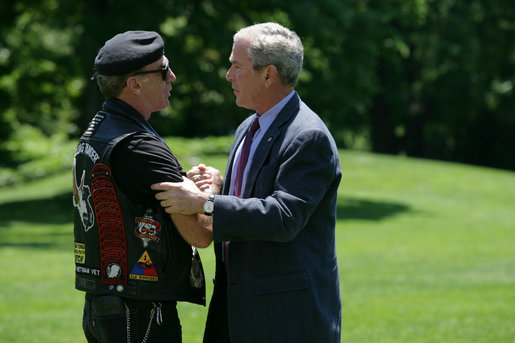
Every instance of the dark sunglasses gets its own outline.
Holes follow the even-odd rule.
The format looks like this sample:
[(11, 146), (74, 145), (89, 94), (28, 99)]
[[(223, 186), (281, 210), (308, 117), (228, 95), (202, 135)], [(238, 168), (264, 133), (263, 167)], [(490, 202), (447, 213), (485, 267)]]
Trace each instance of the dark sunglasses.
[(166, 80), (168, 76), (169, 67), (169, 63), (167, 61), (167, 64), (161, 69), (152, 70), (146, 71), (134, 72), (136, 73), (131, 74), (131, 76), (146, 74), (153, 73), (159, 73), (160, 71), (163, 80), (166, 81)]

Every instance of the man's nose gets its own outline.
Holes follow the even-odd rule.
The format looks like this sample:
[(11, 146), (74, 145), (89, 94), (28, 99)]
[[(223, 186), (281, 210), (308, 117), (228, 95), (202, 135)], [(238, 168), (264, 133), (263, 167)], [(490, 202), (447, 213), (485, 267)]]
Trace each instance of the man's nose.
[(176, 80), (176, 76), (173, 71), (172, 71), (170, 67), (168, 71), (168, 76), (167, 81), (172, 82), (174, 82)]
[(230, 67), (226, 74), (226, 80), (230, 82), (231, 82), (232, 78), (233, 80), (232, 71), (232, 67)]

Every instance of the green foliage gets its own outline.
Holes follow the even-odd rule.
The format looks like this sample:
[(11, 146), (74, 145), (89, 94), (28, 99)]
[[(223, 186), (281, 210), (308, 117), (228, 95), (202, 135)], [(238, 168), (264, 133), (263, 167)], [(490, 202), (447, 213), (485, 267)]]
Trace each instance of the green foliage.
[[(344, 172), (339, 197), (336, 237), (342, 296), (342, 342), (349, 343), (391, 342), (502, 343), (512, 342), (515, 335), (513, 312), (515, 297), (515, 236), (513, 231), (515, 194), (515, 174), (510, 172), (408, 158), (346, 151), (340, 153)], [(13, 267), (0, 274), (0, 341), (4, 343), (61, 342), (85, 342), (81, 327), (81, 319), (84, 294), (74, 289), (72, 210), (70, 175), (66, 173), (20, 185), (0, 189), (0, 261), (10, 261)], [(201, 342), (208, 308), (180, 302), (179, 313), (182, 323), (184, 342)], [(208, 301), (211, 296), (214, 271), (214, 253), (212, 247), (200, 251), (205, 269)], [(226, 156), (198, 156), (199, 160), (224, 170)], [(187, 141), (168, 140), (171, 146), (187, 145)]]
[[(14, 1), (10, 3), (15, 13), (13, 21), (8, 29), (4, 27), (2, 31), (6, 33), (5, 40), (0, 47), (4, 58), (0, 59), (0, 70), (2, 71), (0, 79), (0, 87), (3, 96), (9, 99), (10, 106), (9, 110), (13, 112), (10, 119), (15, 123), (28, 124), (37, 127), (46, 135), (51, 135), (58, 132), (70, 133), (70, 125), (75, 111), (73, 102), (81, 93), (83, 80), (75, 74), (74, 46), (77, 40), (78, 29), (74, 27), (64, 29), (65, 22), (70, 18), (57, 18), (61, 14), (66, 13), (74, 8), (63, 8), (59, 11), (59, 4), (55, 1), (42, 1), (36, 4), (29, 4)], [(3, 7), (10, 6), (4, 3)]]
[(167, 137), (165, 139), (172, 150), (177, 156), (185, 157), (205, 155), (203, 156), (221, 155), (228, 156), (234, 137), (232, 136), (218, 136), (214, 137), (208, 137), (192, 139), (186, 139), (178, 137)]
[(393, 153), (401, 152), (411, 155), (453, 160), (512, 168), (515, 162), (509, 157), (499, 155), (507, 147), (515, 147), (515, 140), (511, 139), (515, 133), (513, 109), (514, 57), (514, 45), (509, 43), (515, 32), (513, 21), (515, 15), (513, 1), (433, 1), (369, 3), (368, 13), (374, 13), (383, 20), (379, 22), (368, 21), (367, 25), (375, 25), (376, 31), (372, 39), (376, 46), (374, 72), (376, 91), (368, 111), (371, 136), (374, 151)]
[(66, 2), (55, 0), (13, 0), (0, 3), (0, 105), (0, 162), (10, 162), (17, 157), (5, 146), (17, 124), (35, 126), (47, 137), (60, 132), (72, 137), (80, 135), (102, 103), (94, 82), (90, 80), (95, 55), (104, 42), (118, 32), (135, 29), (155, 30), (161, 33), (166, 43), (166, 53), (177, 76), (169, 108), (154, 115), (154, 124), (163, 135), (193, 137), (231, 134), (237, 125), (250, 112), (236, 107), (230, 85), (225, 79), (234, 32), (243, 26), (258, 22), (276, 21), (290, 27), (299, 34), (305, 44), (305, 62), (297, 89), (304, 100), (325, 120), (341, 147), (361, 146), (379, 152), (444, 159), (515, 169), (515, 160), (504, 152), (515, 149), (515, 99), (513, 87), (515, 80), (515, 47), (511, 42), (515, 32), (515, 3), (508, 0), (437, 1), (309, 0), (286, 1), (272, 0), (249, 1), (233, 0), (222, 1), (154, 0), (151, 6), (143, 1), (85, 0)]
[[(16, 157), (10, 165), (0, 169), (0, 187), (19, 184), (25, 182), (53, 175), (64, 170), (72, 170), (73, 156), (78, 140), (65, 140), (65, 137), (58, 135), (48, 138), (42, 135), (38, 129), (27, 125), (17, 127), (12, 138), (6, 145), (7, 150), (12, 152)], [(212, 156), (217, 155), (224, 158), (228, 156), (233, 140), (232, 136), (211, 137), (188, 139), (177, 137), (169, 137), (165, 138), (172, 151), (182, 163), (197, 164), (200, 156)]]
[(59, 134), (49, 137), (44, 136), (38, 128), (28, 125), (16, 125), (15, 129), (10, 140), (4, 145), (4, 149), (13, 156), (11, 162), (0, 169), (0, 187), (18, 183), (43, 177), (54, 174), (65, 169), (70, 169), (73, 162), (74, 147), (76, 142), (68, 141), (64, 135)]

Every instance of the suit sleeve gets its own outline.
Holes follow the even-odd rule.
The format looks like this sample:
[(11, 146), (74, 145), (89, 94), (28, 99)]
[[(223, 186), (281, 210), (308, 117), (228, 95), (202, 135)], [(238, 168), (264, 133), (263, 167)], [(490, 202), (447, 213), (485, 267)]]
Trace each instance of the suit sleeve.
[(295, 136), (288, 144), (284, 144), (277, 158), (279, 162), (278, 169), (263, 167), (256, 181), (256, 187), (271, 182), (271, 190), (266, 197), (262, 197), (258, 194), (256, 198), (242, 199), (230, 196), (219, 196), (215, 198), (215, 208), (213, 218), (213, 240), (218, 241), (251, 241), (260, 240), (282, 242), (292, 241), (305, 226), (327, 192), (333, 182), (339, 182), (339, 158), (332, 139), (328, 135), (327, 131), (315, 128), (303, 131)]

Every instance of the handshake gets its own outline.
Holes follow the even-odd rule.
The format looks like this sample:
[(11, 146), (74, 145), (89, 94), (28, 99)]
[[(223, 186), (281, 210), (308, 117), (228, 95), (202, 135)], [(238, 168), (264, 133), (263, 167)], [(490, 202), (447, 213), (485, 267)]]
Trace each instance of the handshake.
[(220, 194), (222, 189), (223, 178), (217, 168), (209, 167), (203, 164), (199, 164), (191, 169), (184, 178), (183, 182), (171, 183), (173, 182), (162, 182), (151, 185), (152, 190), (159, 191), (155, 196), (167, 213), (174, 214), (172, 213), (190, 215), (200, 213), (204, 213), (204, 203), (208, 200), (211, 193)]

